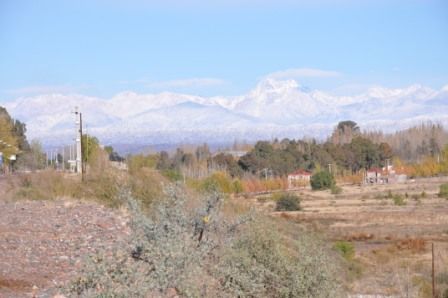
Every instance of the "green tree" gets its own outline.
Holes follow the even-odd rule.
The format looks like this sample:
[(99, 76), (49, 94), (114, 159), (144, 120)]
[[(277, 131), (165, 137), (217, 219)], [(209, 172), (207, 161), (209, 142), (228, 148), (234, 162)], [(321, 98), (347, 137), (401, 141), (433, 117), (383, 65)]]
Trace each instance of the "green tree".
[(350, 148), (354, 155), (355, 159), (351, 165), (352, 171), (357, 171), (364, 168), (365, 169), (371, 168), (373, 166), (380, 166), (380, 152), (378, 146), (370, 140), (366, 138), (360, 137), (355, 137), (350, 144)]
[(108, 154), (109, 158), (110, 161), (123, 162), (125, 159), (116, 152), (112, 146), (105, 146), (104, 149), (104, 151)]
[(327, 171), (320, 171), (311, 176), (311, 181), (310, 179), (311, 186), (313, 190), (320, 190), (329, 189), (335, 184), (334, 177)]
[[(3, 131), (3, 133), (7, 131), (10, 134), (16, 139), (17, 148), (22, 151), (26, 151), (29, 150), (29, 144), (26, 138), (26, 125), (18, 120), (13, 119), (9, 114), (5, 108), (0, 107), (0, 118), (4, 119), (0, 127)], [(9, 123), (6, 128), (5, 123)]]
[(19, 152), (19, 147), (18, 149), (19, 142), (17, 137), (14, 132), (14, 127), (12, 119), (10, 118), (5, 109), (1, 108), (0, 113), (0, 151), (2, 154), (2, 159), (5, 164), (9, 164), (11, 157)]
[(221, 170), (226, 170), (231, 176), (232, 177), (238, 177), (242, 176), (243, 172), (242, 170), (235, 159), (232, 155), (223, 153), (219, 153), (212, 158), (209, 158), (208, 163), (208, 168), (211, 168)]
[(331, 139), (332, 143), (341, 145), (344, 144), (350, 143), (354, 137), (358, 136), (360, 133), (360, 129), (356, 122), (349, 120), (345, 121), (343, 121), (339, 122), (332, 134)]

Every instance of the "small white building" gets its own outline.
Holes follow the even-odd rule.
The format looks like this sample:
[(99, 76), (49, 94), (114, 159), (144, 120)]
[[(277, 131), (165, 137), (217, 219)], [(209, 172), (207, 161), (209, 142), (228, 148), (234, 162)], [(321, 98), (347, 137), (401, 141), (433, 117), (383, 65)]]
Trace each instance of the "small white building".
[(308, 185), (309, 185), (312, 173), (309, 172), (301, 169), (299, 169), (288, 175), (288, 188), (290, 189), (298, 187), (304, 187)]
[(407, 180), (407, 175), (401, 171), (397, 171), (393, 166), (388, 166), (381, 168), (372, 168), (366, 171), (365, 182), (367, 184), (378, 184), (399, 183), (405, 183)]

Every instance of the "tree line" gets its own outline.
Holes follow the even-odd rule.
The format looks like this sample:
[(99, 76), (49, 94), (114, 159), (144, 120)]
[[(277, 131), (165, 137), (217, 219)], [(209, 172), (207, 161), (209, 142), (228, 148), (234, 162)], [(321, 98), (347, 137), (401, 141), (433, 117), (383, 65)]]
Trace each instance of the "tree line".
[(225, 152), (212, 154), (207, 144), (200, 145), (194, 152), (187, 152), (180, 148), (170, 156), (167, 152), (163, 151), (155, 155), (137, 155), (130, 158), (131, 169), (149, 165), (161, 171), (177, 172), (190, 177), (198, 178), (205, 177), (216, 171), (225, 171), (232, 177), (242, 178), (246, 176), (273, 177), (283, 177), (295, 170), (300, 169), (311, 171), (323, 169), (328, 169), (334, 173), (339, 175), (355, 173), (362, 169), (368, 169), (372, 167), (383, 167), (393, 156), (393, 150), (390, 145), (384, 142), (378, 143), (374, 142), (366, 136), (362, 135), (356, 123), (351, 121), (344, 121), (337, 125), (331, 137), (326, 142), (319, 142), (315, 140), (300, 140), (288, 139), (269, 141), (259, 141), (245, 154), (239, 158)]

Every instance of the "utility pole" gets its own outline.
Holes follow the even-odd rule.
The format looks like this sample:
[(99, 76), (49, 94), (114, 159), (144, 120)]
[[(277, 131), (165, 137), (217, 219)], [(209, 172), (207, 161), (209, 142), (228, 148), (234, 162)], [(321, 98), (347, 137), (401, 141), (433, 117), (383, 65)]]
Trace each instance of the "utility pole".
[(75, 111), (74, 113), (76, 116), (75, 123), (77, 127), (76, 146), (76, 171), (79, 175), (80, 172), (82, 175), (82, 179), (84, 182), (84, 175), (85, 173), (83, 165), (82, 156), (82, 115), (83, 114), (78, 111), (78, 107), (75, 107)]
[(65, 172), (65, 145), (62, 149), (62, 171)]
[[(79, 113), (80, 125), (79, 131), (80, 139), (80, 143), (81, 153), (80, 155), (82, 158), (83, 137), (82, 126), (82, 113)], [(85, 179), (85, 164), (81, 157), (81, 165), (82, 177), (82, 181), (86, 180)]]
[(432, 241), (432, 294), (433, 298), (436, 298), (436, 294), (435, 281), (435, 276), (434, 259), (434, 244)]
[[(85, 134), (86, 135), (85, 142), (86, 140), (85, 149), (85, 155), (86, 153), (85, 159), (87, 162), (89, 151), (89, 138), (87, 132), (87, 125), (86, 123)], [(86, 170), (87, 163), (83, 162), (83, 178), (84, 178)], [(81, 127), (81, 135), (82, 133), (82, 125)], [(82, 117), (81, 119), (81, 124), (82, 122)]]

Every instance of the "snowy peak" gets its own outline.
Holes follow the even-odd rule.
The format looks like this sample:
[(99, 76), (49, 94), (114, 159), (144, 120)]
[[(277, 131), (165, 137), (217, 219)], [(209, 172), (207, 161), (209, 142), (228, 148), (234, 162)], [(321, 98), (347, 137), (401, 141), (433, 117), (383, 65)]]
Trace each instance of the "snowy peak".
[(110, 143), (119, 142), (125, 138), (130, 143), (150, 143), (177, 142), (181, 140), (198, 141), (232, 141), (237, 138), (250, 140), (275, 137), (297, 137), (328, 133), (338, 121), (349, 119), (370, 127), (399, 129), (401, 125), (410, 125), (426, 120), (430, 120), (448, 124), (448, 85), (438, 91), (419, 85), (393, 89), (382, 87), (374, 87), (361, 94), (353, 96), (336, 96), (320, 90), (308, 90), (293, 80), (278, 80), (268, 77), (257, 84), (254, 89), (243, 95), (230, 97), (221, 96), (209, 98), (191, 95), (165, 92), (158, 94), (141, 94), (130, 91), (121, 92), (109, 99), (73, 94), (69, 95), (52, 94), (21, 98), (6, 103), (5, 106), (14, 118), (27, 122), (28, 138), (39, 138), (47, 144), (70, 143), (73, 137), (74, 118), (71, 112), (75, 106), (79, 107), (89, 128), (89, 132)]
[(408, 97), (414, 99), (427, 99), (435, 95), (437, 93), (431, 89), (418, 84), (416, 84), (405, 88), (399, 89), (390, 89), (383, 87), (375, 87), (369, 88), (365, 95), (367, 98), (388, 99), (400, 98), (404, 98)]
[(260, 82), (257, 87), (241, 100), (234, 108), (238, 112), (264, 119), (272, 123), (279, 124), (294, 123), (296, 121), (318, 116), (327, 105), (328, 97), (321, 93), (304, 92), (303, 88), (294, 80), (279, 81), (269, 78)]
[(268, 93), (283, 94), (287, 93), (291, 90), (294, 90), (298, 88), (299, 84), (294, 80), (278, 80), (271, 78), (265, 78), (258, 83), (256, 87), (252, 92), (255, 94), (270, 94)]

